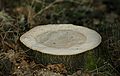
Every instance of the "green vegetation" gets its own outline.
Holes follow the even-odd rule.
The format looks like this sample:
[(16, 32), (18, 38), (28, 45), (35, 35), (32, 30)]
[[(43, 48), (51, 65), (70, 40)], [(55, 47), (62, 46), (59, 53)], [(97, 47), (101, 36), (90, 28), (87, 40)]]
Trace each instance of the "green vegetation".
[(84, 67), (78, 68), (78, 70), (80, 69), (84, 73), (90, 73), (90, 75), (97, 76), (120, 76), (120, 12), (119, 10), (120, 6), (120, 1), (118, 0), (114, 1), (108, 0), (60, 0), (0, 0), (0, 76), (40, 76), (42, 75), (38, 74), (40, 71), (40, 69), (45, 68), (46, 70), (46, 65), (36, 62), (35, 59), (37, 59), (37, 55), (35, 56), (31, 56), (35, 53), (29, 51), (33, 51), (26, 47), (19, 41), (19, 37), (24, 33), (30, 29), (36, 26), (44, 24), (63, 23), (75, 24), (79, 26), (85, 26), (95, 30), (101, 34), (102, 38), (102, 42), (100, 46), (93, 51), (91, 53), (91, 51), (86, 53), (85, 60), (86, 62)]

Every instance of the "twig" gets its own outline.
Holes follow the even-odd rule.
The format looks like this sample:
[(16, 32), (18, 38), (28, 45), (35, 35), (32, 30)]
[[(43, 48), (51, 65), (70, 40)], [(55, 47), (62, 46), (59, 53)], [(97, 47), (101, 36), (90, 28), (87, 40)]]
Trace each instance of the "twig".
[(41, 12), (43, 12), (48, 9), (50, 8), (55, 4), (61, 2), (63, 2), (63, 0), (56, 0), (44, 8), (39, 11), (39, 12), (32, 17), (34, 18), (38, 15), (43, 13)]
[(120, 75), (120, 72), (113, 67), (109, 62), (108, 65), (112, 68)]
[[(54, 4), (64, 2), (68, 2), (77, 4), (82, 5), (84, 3), (82, 1), (80, 2), (72, 0), (55, 0), (55, 1), (49, 4), (49, 5), (42, 9), (32, 17), (34, 18), (38, 15), (42, 14), (44, 11), (52, 7)], [(91, 0), (89, 5), (87, 6), (90, 7), (91, 7), (92, 0)], [(88, 10), (88, 9), (87, 8), (87, 10)]]
[[(10, 48), (14, 50), (13, 44), (12, 46), (10, 43), (9, 43), (5, 41), (4, 40), (4, 44), (5, 44)], [(15, 46), (15, 45), (14, 44), (14, 46)]]

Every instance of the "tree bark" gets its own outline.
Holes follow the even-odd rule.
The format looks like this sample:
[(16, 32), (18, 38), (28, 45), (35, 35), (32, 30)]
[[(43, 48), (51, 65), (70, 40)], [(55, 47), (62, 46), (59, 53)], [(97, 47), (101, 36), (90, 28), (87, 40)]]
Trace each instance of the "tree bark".
[(64, 64), (68, 72), (68, 73), (72, 73), (79, 69), (84, 67), (84, 61), (85, 63), (84, 59), (85, 61), (84, 57), (84, 53), (80, 54), (72, 55), (52, 55), (41, 53), (33, 50), (29, 50), (31, 51), (27, 52), (28, 55), (32, 56), (37, 63), (40, 63), (44, 65), (53, 64)]

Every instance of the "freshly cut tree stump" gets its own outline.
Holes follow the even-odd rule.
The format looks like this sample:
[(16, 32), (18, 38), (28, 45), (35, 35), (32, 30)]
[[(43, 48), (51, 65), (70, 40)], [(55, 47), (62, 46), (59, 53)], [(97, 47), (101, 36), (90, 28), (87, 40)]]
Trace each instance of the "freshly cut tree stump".
[[(68, 70), (74, 69), (72, 70), (78, 69), (83, 66), (84, 62), (84, 57), (83, 52), (85, 52), (92, 49), (96, 47), (100, 44), (101, 40), (101, 36), (95, 31), (85, 27), (72, 25), (73, 24), (49, 24), (51, 25), (38, 26), (32, 29), (24, 34), (20, 37), (21, 42), (27, 46), (28, 47), (34, 50), (38, 51), (38, 52), (35, 58), (37, 58), (37, 61), (44, 64), (59, 64), (61, 63), (65, 65)], [(33, 52), (34, 54), (34, 51)]]

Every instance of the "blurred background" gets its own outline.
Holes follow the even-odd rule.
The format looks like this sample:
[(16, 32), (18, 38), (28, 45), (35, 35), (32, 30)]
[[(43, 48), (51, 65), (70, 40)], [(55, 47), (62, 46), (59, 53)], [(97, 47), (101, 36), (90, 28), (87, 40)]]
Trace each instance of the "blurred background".
[[(33, 56), (29, 54), (28, 55), (30, 49), (21, 45), (24, 45), (20, 43), (19, 38), (19, 37), (27, 31), (34, 27), (39, 25), (52, 24), (74, 24), (80, 26), (84, 26), (92, 29), (98, 32), (102, 37), (102, 42), (98, 48), (94, 50), (95, 51), (91, 53), (90, 52), (88, 57), (86, 57), (88, 60), (84, 67), (72, 74), (71, 76), (120, 76), (120, 0), (0, 0), (0, 76), (44, 76), (43, 74), (46, 74), (43, 72), (47, 72), (51, 74), (46, 76), (53, 76), (51, 72), (54, 70), (46, 71), (42, 70), (48, 68), (47, 65), (42, 64), (35, 62)], [(57, 72), (57, 76), (61, 75), (60, 74), (64, 76), (68, 76), (69, 75), (65, 72), (67, 74), (62, 74), (61, 70), (60, 72), (61, 67), (54, 71)], [(61, 68), (65, 69), (64, 67)]]

